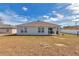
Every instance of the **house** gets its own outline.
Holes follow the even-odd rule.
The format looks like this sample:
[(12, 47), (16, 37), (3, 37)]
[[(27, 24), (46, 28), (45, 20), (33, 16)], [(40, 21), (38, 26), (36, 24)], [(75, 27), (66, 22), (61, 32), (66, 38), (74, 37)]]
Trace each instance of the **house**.
[(6, 35), (7, 34), (16, 34), (16, 27), (6, 24), (2, 23), (0, 23), (0, 36), (2, 34)]
[(62, 29), (67, 30), (79, 30), (79, 26), (66, 26)]
[(59, 25), (46, 22), (38, 21), (34, 21), (36, 22), (31, 22), (18, 25), (17, 26), (17, 35), (55, 35), (60, 33), (60, 26)]
[(75, 34), (79, 35), (79, 26), (64, 26), (62, 30), (60, 31), (63, 33), (71, 34)]

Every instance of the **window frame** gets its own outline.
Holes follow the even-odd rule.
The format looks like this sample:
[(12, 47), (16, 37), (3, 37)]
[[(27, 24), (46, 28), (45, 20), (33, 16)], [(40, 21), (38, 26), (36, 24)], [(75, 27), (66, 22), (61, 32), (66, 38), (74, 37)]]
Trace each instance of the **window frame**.
[(38, 33), (44, 33), (44, 27), (38, 27)]
[(22, 28), (20, 32), (23, 33), (24, 32)]
[(27, 33), (27, 28), (24, 28), (24, 32)]

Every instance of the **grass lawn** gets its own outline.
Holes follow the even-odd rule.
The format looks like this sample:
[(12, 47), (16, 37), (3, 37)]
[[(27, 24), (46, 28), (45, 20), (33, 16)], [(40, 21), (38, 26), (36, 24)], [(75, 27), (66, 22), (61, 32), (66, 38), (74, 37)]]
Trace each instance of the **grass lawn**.
[(7, 55), (11, 56), (12, 55), (17, 56), (15, 55), (24, 56), (47, 56), (45, 55), (49, 56), (53, 56), (56, 55), (54, 56), (67, 55), (65, 56), (71, 55), (69, 56), (74, 55), (79, 55), (79, 36), (67, 34), (66, 34), (62, 36), (58, 35), (60, 36), (0, 36), (0, 55)]

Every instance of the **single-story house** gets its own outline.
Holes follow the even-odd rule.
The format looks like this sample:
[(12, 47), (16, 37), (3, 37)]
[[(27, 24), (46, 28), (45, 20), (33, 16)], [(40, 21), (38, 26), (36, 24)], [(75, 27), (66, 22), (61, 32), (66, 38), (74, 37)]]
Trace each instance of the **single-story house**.
[(53, 35), (60, 34), (60, 26), (59, 25), (46, 22), (38, 21), (34, 21), (36, 22), (31, 22), (18, 25), (17, 26), (17, 35)]
[(8, 34), (16, 34), (16, 27), (11, 25), (0, 23), (0, 34), (5, 34), (3, 35)]
[(79, 30), (79, 26), (66, 26), (62, 28), (65, 30)]

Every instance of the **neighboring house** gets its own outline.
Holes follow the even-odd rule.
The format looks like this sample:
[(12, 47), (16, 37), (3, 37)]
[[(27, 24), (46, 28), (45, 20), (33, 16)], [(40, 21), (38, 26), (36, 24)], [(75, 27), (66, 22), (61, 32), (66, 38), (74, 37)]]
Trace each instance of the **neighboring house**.
[(60, 33), (60, 26), (59, 25), (46, 22), (36, 21), (37, 22), (32, 22), (19, 25), (17, 25), (17, 35), (55, 35)]
[(6, 24), (0, 23), (0, 34), (16, 34), (16, 27)]
[(63, 33), (74, 34), (79, 34), (79, 26), (65, 26), (65, 28), (64, 26), (62, 30), (61, 28), (61, 32)]
[(66, 26), (62, 29), (67, 30), (79, 30), (79, 26)]

